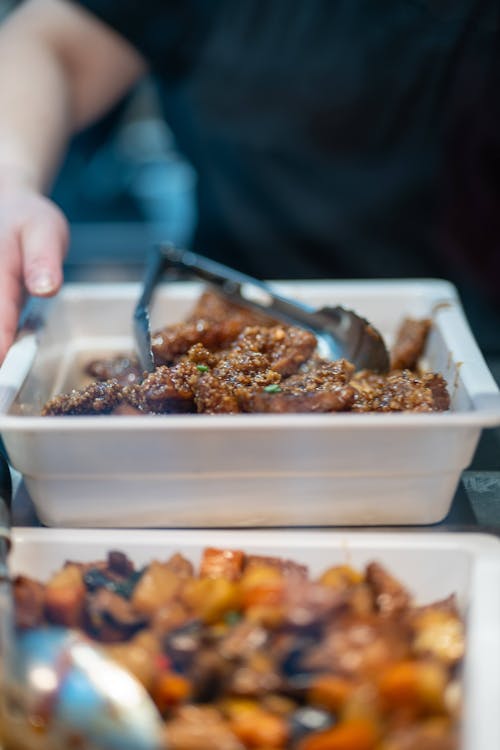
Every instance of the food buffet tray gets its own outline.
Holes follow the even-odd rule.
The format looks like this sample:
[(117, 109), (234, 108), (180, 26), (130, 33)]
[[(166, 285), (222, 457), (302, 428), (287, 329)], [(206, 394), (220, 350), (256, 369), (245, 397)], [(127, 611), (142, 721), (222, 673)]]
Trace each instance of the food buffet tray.
[(10, 570), (45, 580), (68, 559), (87, 562), (103, 558), (109, 550), (122, 550), (139, 566), (154, 559), (165, 560), (174, 552), (180, 552), (197, 564), (204, 546), (238, 549), (251, 553), (284, 557), (307, 564), (313, 576), (331, 565), (346, 563), (358, 568), (373, 560), (379, 561), (409, 589), (419, 605), (439, 600), (454, 593), (466, 623), (466, 652), (464, 668), (464, 723), (461, 750), (489, 750), (500, 747), (500, 592), (500, 542), (492, 536), (479, 534), (407, 533), (307, 531), (239, 530), (214, 530), (26, 529), (14, 528)]
[[(132, 311), (140, 289), (135, 284), (67, 285), (57, 297), (41, 305), (38, 331), (22, 336), (11, 349), (0, 373), (0, 430), (12, 465), (22, 474), (41, 521), (49, 526), (110, 527), (220, 527), (432, 524), (445, 518), (462, 471), (471, 462), (482, 428), (500, 424), (500, 393), (474, 340), (453, 287), (439, 280), (368, 282), (274, 282), (279, 292), (314, 305), (343, 304), (370, 319), (390, 343), (403, 316), (431, 317), (434, 323), (425, 354), (425, 367), (443, 373), (450, 387), (452, 409), (449, 413), (176, 415), (39, 417), (40, 408), (47, 399), (78, 384), (83, 363), (93, 358), (132, 350)], [(159, 287), (152, 312), (152, 329), (183, 319), (202, 289), (193, 282), (175, 282)]]

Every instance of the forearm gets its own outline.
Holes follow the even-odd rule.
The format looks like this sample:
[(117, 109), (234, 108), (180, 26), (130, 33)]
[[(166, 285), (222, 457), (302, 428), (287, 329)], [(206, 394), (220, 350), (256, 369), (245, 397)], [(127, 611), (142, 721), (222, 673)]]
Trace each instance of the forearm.
[(37, 190), (46, 190), (53, 177), (71, 135), (106, 112), (146, 70), (146, 63), (127, 42), (77, 6), (60, 0), (27, 0), (0, 28), (0, 182), (18, 177)]
[(70, 83), (64, 67), (50, 48), (36, 39), (16, 34), (4, 35), (0, 31), (0, 184), (14, 180), (25, 181), (29, 186), (41, 191), (46, 190), (52, 179), (74, 126), (72, 111)]

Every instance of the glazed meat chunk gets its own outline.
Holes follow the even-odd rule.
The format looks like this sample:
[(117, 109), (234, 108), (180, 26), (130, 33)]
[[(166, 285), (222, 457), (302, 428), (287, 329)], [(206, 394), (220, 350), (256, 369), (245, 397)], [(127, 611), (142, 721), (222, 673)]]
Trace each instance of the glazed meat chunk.
[(268, 328), (252, 327), (244, 330), (226, 354), (220, 358), (215, 368), (199, 378), (195, 399), (199, 413), (237, 413), (248, 410), (253, 394), (278, 387), (282, 377), (297, 371), (310, 357), (316, 345), (316, 340), (313, 334), (298, 328), (278, 326)]
[(115, 379), (123, 386), (132, 384), (141, 380), (143, 374), (137, 358), (132, 355), (118, 355), (113, 357), (104, 359), (98, 359), (90, 361), (85, 368), (85, 373), (89, 375), (94, 379), (100, 381)]
[(69, 415), (92, 415), (109, 414), (123, 402), (123, 389), (116, 379), (103, 382), (95, 382), (80, 390), (74, 390), (69, 393), (56, 396), (47, 402), (42, 411), (42, 416)]
[(145, 413), (183, 413), (196, 411), (195, 402), (195, 395), (200, 377), (203, 373), (213, 367), (217, 359), (199, 343), (190, 349), (188, 354), (171, 367), (165, 366), (157, 367), (154, 372), (147, 374), (142, 383), (132, 385), (124, 391), (127, 403)]
[(253, 412), (282, 413), (323, 412), (344, 411), (349, 410), (355, 399), (356, 391), (349, 383), (354, 371), (353, 365), (345, 360), (332, 361), (318, 360), (313, 367), (291, 376), (283, 381), (275, 388), (270, 388), (250, 393), (242, 402), (246, 411)]
[(152, 348), (156, 365), (163, 364), (171, 364), (184, 354), (195, 344), (200, 343), (211, 351), (218, 351), (228, 347), (247, 326), (270, 326), (275, 322), (271, 318), (230, 302), (211, 292), (204, 292), (191, 313), (183, 323), (177, 323), (163, 328), (154, 334), (152, 340)]
[(366, 372), (356, 373), (351, 383), (357, 391), (352, 408), (353, 412), (384, 412), (405, 411), (424, 412), (441, 411), (449, 408), (449, 396), (445, 382), (441, 375), (430, 373), (419, 376), (408, 370), (394, 372), (386, 376)]
[(390, 354), (390, 362), (391, 370), (401, 370), (405, 369), (414, 370), (417, 368), (418, 362), (423, 353), (424, 349), (431, 326), (431, 321), (428, 319), (419, 319), (405, 318), (397, 331), (395, 343)]
[(209, 290), (203, 294), (184, 321), (164, 327), (153, 336), (154, 372), (142, 372), (134, 354), (122, 354), (90, 361), (85, 370), (97, 382), (49, 400), (42, 411), (43, 415), (88, 415), (106, 414), (123, 415), (197, 413), (211, 414), (274, 413), (394, 412), (399, 411), (427, 412), (444, 411), (450, 408), (450, 398), (445, 380), (440, 374), (419, 371), (419, 361), (432, 323), (428, 320), (405, 319), (399, 329), (391, 357), (392, 369), (387, 375), (370, 371), (355, 372), (354, 366), (345, 360), (329, 361), (321, 358), (317, 351), (317, 339), (313, 333), (300, 327), (278, 323), (267, 315), (233, 303)]

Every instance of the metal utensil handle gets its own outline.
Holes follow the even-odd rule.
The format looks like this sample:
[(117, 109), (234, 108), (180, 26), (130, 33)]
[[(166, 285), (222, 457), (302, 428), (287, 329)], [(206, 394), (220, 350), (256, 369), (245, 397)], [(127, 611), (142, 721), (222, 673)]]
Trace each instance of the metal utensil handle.
[(162, 272), (165, 264), (165, 259), (161, 250), (155, 247), (153, 251), (149, 254), (142, 284), (142, 292), (136, 306), (136, 311), (142, 308), (147, 310), (151, 300), (152, 295), (157, 283), (158, 279)]
[[(12, 494), (12, 484), (10, 470), (8, 462), (0, 451), (0, 543), (3, 547), (3, 541), (7, 542), (7, 553), (10, 546), (10, 529), (11, 525), (10, 518), (10, 513)], [(0, 560), (3, 560), (4, 555), (0, 555)]]
[[(230, 268), (222, 264), (200, 256), (190, 251), (179, 249), (171, 245), (165, 244), (161, 250), (167, 262), (182, 270), (193, 272), (196, 276), (213, 285), (234, 301), (250, 306), (293, 323), (299, 323), (306, 327), (315, 329), (323, 327), (321, 312), (306, 304), (296, 301), (292, 301), (274, 292), (267, 283), (259, 280)], [(340, 323), (341, 313), (332, 307), (328, 322), (331, 326), (333, 322), (333, 316), (337, 315)]]

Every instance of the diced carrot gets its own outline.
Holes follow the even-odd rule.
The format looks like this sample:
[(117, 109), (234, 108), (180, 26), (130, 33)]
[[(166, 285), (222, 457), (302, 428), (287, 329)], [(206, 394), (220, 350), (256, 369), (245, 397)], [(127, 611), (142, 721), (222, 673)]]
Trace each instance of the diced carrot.
[(378, 685), (380, 695), (387, 708), (402, 707), (412, 707), (417, 711), (442, 711), (446, 684), (446, 673), (442, 665), (436, 662), (421, 662), (406, 660), (389, 666), (380, 677)]
[(329, 729), (319, 732), (315, 732), (308, 735), (298, 744), (298, 750), (374, 750), (378, 740), (378, 730), (372, 723), (364, 721), (352, 721), (341, 723)]
[(261, 709), (257, 709), (254, 711), (243, 711), (230, 719), (230, 727), (233, 732), (246, 747), (251, 748), (262, 746), (270, 748), (282, 748), (286, 747), (289, 735), (287, 723), (283, 717), (266, 712)]
[(268, 581), (246, 589), (242, 592), (241, 603), (242, 608), (246, 609), (250, 607), (274, 605), (280, 604), (283, 600), (284, 590), (284, 581)]
[(169, 708), (183, 702), (188, 699), (191, 694), (192, 688), (191, 682), (183, 676), (170, 671), (166, 671), (158, 675), (154, 682), (152, 690), (152, 697), (160, 712), (163, 713)]
[(336, 675), (324, 673), (315, 677), (311, 686), (308, 692), (308, 699), (311, 704), (322, 707), (334, 712), (338, 712), (344, 705), (348, 696), (353, 689), (353, 684), (345, 678)]
[(232, 581), (236, 580), (240, 577), (244, 560), (244, 552), (237, 550), (232, 550), (212, 548), (206, 548), (203, 553), (200, 565), (200, 577), (221, 578), (226, 578)]

